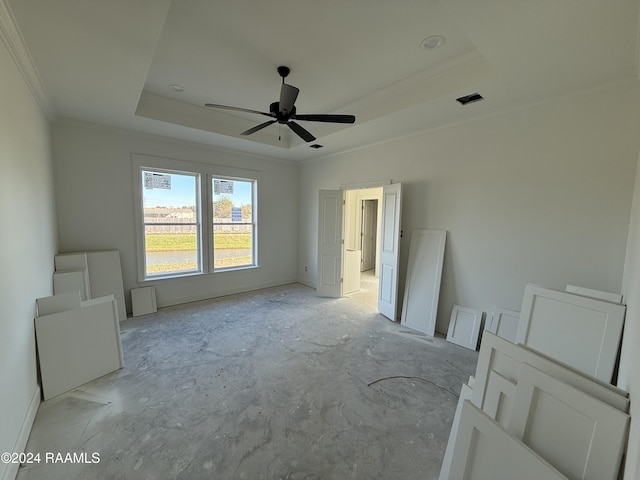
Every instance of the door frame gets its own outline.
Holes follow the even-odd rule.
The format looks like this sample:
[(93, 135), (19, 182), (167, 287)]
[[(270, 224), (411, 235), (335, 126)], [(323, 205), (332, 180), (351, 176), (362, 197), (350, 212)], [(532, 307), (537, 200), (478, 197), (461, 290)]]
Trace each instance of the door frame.
[[(343, 193), (343, 198), (346, 198), (346, 190), (357, 190), (373, 188), (379, 188), (383, 189), (383, 193), (382, 198), (379, 202), (379, 212), (384, 204), (384, 188), (395, 184), (388, 180), (349, 184), (342, 184), (339, 188)], [(382, 309), (386, 311), (380, 311), (381, 302), (379, 293), (378, 310), (393, 321), (396, 321), (397, 307), (398, 302), (397, 293), (397, 287), (398, 279), (396, 275), (395, 279), (392, 283), (392, 290), (395, 297), (395, 305), (390, 306)], [(345, 235), (344, 212), (343, 213), (339, 227), (343, 246), (340, 256), (340, 261), (341, 277), (344, 278), (344, 256), (345, 244), (344, 239)], [(384, 211), (381, 216), (379, 213), (377, 221), (380, 229), (384, 227)], [(378, 271), (381, 260), (377, 255), (376, 262), (376, 273), (380, 273)], [(397, 249), (399, 255), (400, 228), (398, 228)], [(376, 247), (379, 251), (382, 247), (382, 240), (378, 239)], [(378, 290), (380, 293), (382, 279), (379, 275), (378, 286)], [(398, 186), (400, 195), (402, 191), (401, 185)], [(342, 285), (340, 285), (340, 297), (342, 294)], [(400, 217), (396, 222), (400, 222)], [(397, 214), (401, 215), (401, 211)]]

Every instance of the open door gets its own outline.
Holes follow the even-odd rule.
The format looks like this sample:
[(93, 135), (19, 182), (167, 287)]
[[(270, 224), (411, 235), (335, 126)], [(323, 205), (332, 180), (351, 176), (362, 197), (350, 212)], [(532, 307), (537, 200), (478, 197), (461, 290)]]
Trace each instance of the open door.
[(342, 255), (343, 203), (344, 199), (342, 190), (320, 190), (319, 195), (318, 259), (317, 266), (318, 270), (317, 279), (317, 295), (325, 297), (342, 297)]
[(382, 226), (380, 256), (378, 307), (379, 312), (391, 320), (395, 322), (397, 318), (399, 264), (400, 244), (400, 233), (402, 190), (402, 184), (398, 183), (383, 186), (382, 215)]

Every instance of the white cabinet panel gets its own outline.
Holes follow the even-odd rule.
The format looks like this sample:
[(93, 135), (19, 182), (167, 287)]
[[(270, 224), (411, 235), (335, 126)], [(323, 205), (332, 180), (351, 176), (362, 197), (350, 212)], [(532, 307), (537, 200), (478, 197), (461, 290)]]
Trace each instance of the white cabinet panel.
[(618, 294), (596, 290), (586, 288), (572, 285), (566, 285), (566, 292), (576, 294), (593, 298), (614, 303), (622, 303), (622, 294)]
[(452, 311), (446, 340), (450, 342), (464, 347), (473, 350), (477, 349), (479, 334), (482, 322), (482, 311), (472, 309), (456, 305), (454, 305)]
[(465, 401), (462, 406), (459, 426), (453, 450), (451, 467), (447, 475), (441, 476), (439, 480), (501, 480), (505, 479), (530, 480), (567, 480), (567, 478), (551, 466), (532, 450), (521, 442), (510, 435), (495, 422), (469, 402)]
[(77, 269), (79, 270), (67, 270), (54, 272), (53, 277), (53, 287), (54, 295), (79, 291), (80, 292), (81, 300), (88, 300), (91, 296), (89, 285), (86, 281), (86, 270)]
[(573, 387), (553, 378), (529, 365), (522, 364), (514, 401), (507, 431), (521, 440), (567, 477), (576, 480), (614, 480), (618, 475), (627, 434), (630, 417), (626, 414)]
[(81, 304), (81, 295), (79, 291), (74, 291), (72, 292), (64, 293), (36, 299), (37, 311), (37, 316), (49, 315), (76, 308), (80, 308)]
[(157, 306), (155, 290), (155, 286), (150, 286), (148, 287), (143, 287), (131, 289), (132, 311), (132, 315), (136, 316), (154, 313), (157, 311)]
[(513, 343), (515, 343), (519, 320), (520, 316), (520, 312), (499, 307), (494, 307), (488, 312), (485, 330), (495, 334)]
[(113, 371), (122, 368), (123, 362), (116, 303), (112, 296), (106, 298), (90, 300), (85, 306), (49, 315), (36, 317), (35, 324), (39, 360), (42, 379), (43, 396), (46, 400)]
[(459, 426), (462, 407), (465, 400), (470, 400), (472, 396), (472, 387), (466, 384), (462, 384), (461, 390), (453, 420), (452, 425), (441, 468), (439, 480), (444, 480), (449, 478), (452, 461), (453, 452)]
[(485, 399), (482, 409), (487, 415), (499, 424), (506, 429), (508, 426), (517, 388), (515, 383), (508, 380), (495, 371), (491, 371), (488, 378)]
[(520, 345), (516, 345), (493, 334), (485, 332), (482, 340), (475, 377), (472, 400), (475, 405), (482, 409), (485, 401), (487, 383), (490, 372), (495, 371), (508, 380), (517, 384), (521, 366), (524, 362), (567, 384), (579, 389), (625, 413), (629, 412), (629, 402), (628, 393), (606, 382), (593, 378), (557, 362), (539, 353)]
[(611, 381), (616, 361), (625, 313), (625, 306), (569, 293), (552, 290), (530, 284), (525, 289), (516, 341), (588, 374), (607, 382)]
[(91, 297), (96, 298), (113, 295), (117, 303), (119, 321), (126, 320), (127, 317), (120, 257), (119, 250), (106, 250), (100, 251), (86, 252), (88, 265), (88, 271), (91, 288)]

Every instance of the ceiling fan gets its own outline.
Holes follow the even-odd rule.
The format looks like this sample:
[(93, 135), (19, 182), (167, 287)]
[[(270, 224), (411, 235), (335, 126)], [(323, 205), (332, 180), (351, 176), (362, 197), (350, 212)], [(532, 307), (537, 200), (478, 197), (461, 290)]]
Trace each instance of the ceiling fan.
[(207, 103), (204, 105), (208, 107), (231, 110), (257, 114), (273, 118), (272, 119), (249, 129), (241, 133), (241, 135), (250, 135), (274, 123), (285, 124), (295, 133), (306, 142), (310, 142), (316, 139), (310, 132), (294, 121), (295, 120), (337, 123), (347, 123), (351, 124), (355, 122), (355, 116), (351, 115), (333, 114), (298, 114), (296, 111), (295, 102), (300, 89), (285, 83), (285, 78), (290, 74), (290, 69), (285, 66), (280, 66), (276, 68), (278, 73), (282, 78), (282, 83), (279, 101), (270, 104), (269, 113), (265, 112), (243, 108)]

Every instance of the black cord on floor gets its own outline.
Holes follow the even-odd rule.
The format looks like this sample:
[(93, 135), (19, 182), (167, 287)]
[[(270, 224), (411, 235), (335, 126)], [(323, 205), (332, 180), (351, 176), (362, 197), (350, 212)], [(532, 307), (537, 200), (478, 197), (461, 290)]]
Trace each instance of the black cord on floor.
[(431, 384), (448, 393), (457, 399), (459, 396), (458, 394), (446, 388), (441, 386), (434, 382), (424, 378), (413, 376), (409, 376), (397, 375), (395, 376), (390, 376), (381, 378), (370, 383), (366, 386), (370, 387), (375, 384), (384, 380), (400, 378), (407, 379), (414, 379), (422, 381)]

